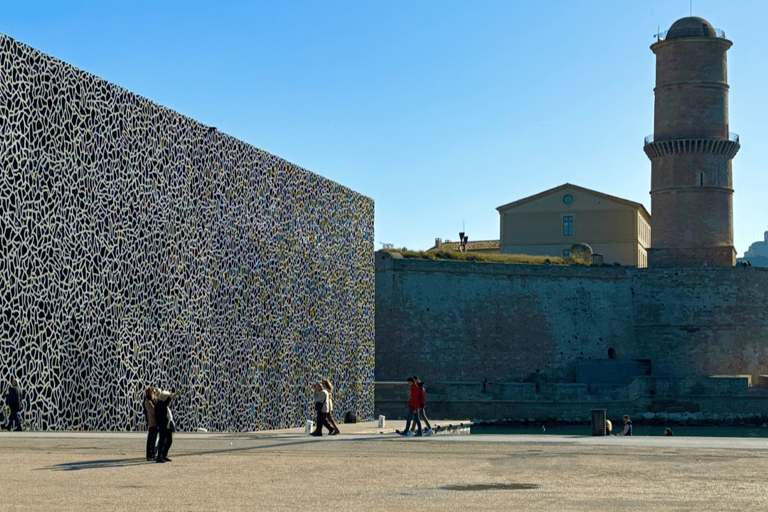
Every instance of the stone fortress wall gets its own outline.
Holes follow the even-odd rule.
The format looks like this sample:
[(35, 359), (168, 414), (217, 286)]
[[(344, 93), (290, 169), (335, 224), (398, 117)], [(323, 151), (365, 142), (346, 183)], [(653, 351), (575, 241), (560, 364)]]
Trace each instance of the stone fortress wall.
[[(675, 403), (692, 412), (747, 412), (768, 405), (762, 384), (768, 371), (768, 269), (749, 267), (570, 267), (398, 259), (385, 252), (376, 252), (376, 413), (401, 417), (404, 404), (402, 383), (408, 375), (419, 375), (431, 391), (429, 409), (434, 417), (504, 418), (527, 417), (587, 418), (590, 408), (607, 406), (633, 412), (672, 409)], [(648, 375), (635, 375), (636, 361), (650, 362)], [(586, 378), (579, 373), (593, 362), (599, 368)], [(603, 382), (603, 376), (624, 371), (615, 382)]]
[(180, 429), (248, 430), (297, 426), (313, 414), (309, 384), (324, 375), (336, 383), (336, 410), (355, 410), (359, 417), (369, 417), (373, 410), (374, 321), (373, 200), (10, 39), (0, 34), (0, 379), (3, 390), (13, 374), (19, 377), (24, 394), (23, 418), (39, 429), (141, 429), (144, 423), (141, 393), (148, 383), (184, 392), (173, 408)]

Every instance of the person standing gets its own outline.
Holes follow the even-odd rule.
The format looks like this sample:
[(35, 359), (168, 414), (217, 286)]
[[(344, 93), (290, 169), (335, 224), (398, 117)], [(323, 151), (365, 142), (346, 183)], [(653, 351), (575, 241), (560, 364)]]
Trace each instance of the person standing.
[[(4, 396), (7, 404), (10, 410), (9, 421), (6, 427), (7, 430), (22, 431), (21, 423), (19, 418), (19, 414), (21, 403), (21, 393), (15, 376), (10, 382), (11, 385), (8, 391)], [(15, 422), (16, 428), (12, 428)]]
[(156, 444), (158, 431), (155, 413), (155, 407), (154, 403), (155, 397), (155, 388), (148, 386), (145, 391), (144, 396), (144, 405), (145, 417), (147, 425), (148, 434), (146, 448), (146, 457), (149, 462), (155, 459)]
[(321, 382), (323, 387), (327, 392), (328, 396), (327, 402), (328, 408), (328, 413), (327, 418), (329, 422), (333, 427), (334, 431), (330, 432), (330, 435), (338, 435), (340, 431), (333, 417), (333, 405), (332, 394), (334, 389), (332, 384), (329, 379), (325, 379)]
[(170, 404), (173, 399), (181, 396), (181, 392), (172, 392), (161, 390), (156, 390), (155, 397), (155, 415), (159, 438), (157, 448), (157, 454), (155, 459), (156, 463), (171, 462), (167, 455), (172, 444), (173, 438), (172, 434), (175, 429), (172, 412), (170, 408)]

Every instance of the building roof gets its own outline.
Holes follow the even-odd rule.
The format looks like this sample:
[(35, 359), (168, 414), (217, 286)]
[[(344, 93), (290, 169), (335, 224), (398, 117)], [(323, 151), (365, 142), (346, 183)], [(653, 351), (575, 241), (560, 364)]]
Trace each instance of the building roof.
[(525, 198), (497, 207), (497, 211), (502, 212), (541, 198), (561, 191), (567, 189), (571, 189), (600, 197), (619, 203), (625, 204), (639, 210), (649, 222), (651, 218), (650, 215), (642, 204), (606, 194), (600, 192), (568, 183), (565, 184)]
[[(468, 241), (466, 245), (466, 251), (480, 251), (499, 250), (500, 246), (500, 240), (483, 240), (481, 241)], [(442, 241), (429, 249), (426, 251), (443, 250), (459, 251), (459, 242)]]
[(716, 31), (710, 23), (702, 18), (698, 17), (688, 17), (677, 20), (670, 28), (665, 37), (666, 40), (686, 37), (717, 37)]

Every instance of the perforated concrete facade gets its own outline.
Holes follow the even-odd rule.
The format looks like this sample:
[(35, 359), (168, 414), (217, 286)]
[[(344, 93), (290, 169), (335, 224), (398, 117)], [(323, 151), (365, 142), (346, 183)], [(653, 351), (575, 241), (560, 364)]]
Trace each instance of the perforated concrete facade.
[(25, 393), (24, 418), (41, 429), (136, 429), (144, 425), (140, 395), (148, 383), (184, 392), (173, 408), (180, 429), (248, 430), (299, 425), (313, 414), (309, 385), (323, 375), (336, 383), (336, 410), (355, 410), (359, 417), (371, 416), (374, 341), (373, 200), (8, 38), (0, 35), (0, 311), (0, 382), (17, 375)]

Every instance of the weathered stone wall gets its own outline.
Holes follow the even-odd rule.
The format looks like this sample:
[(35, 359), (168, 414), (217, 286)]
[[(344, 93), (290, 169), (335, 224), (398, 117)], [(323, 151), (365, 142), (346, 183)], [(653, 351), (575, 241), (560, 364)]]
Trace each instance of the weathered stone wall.
[(373, 412), (373, 200), (0, 35), (0, 386), (16, 374), (25, 394), (23, 418), (41, 429), (134, 429), (143, 427), (142, 391), (148, 383), (184, 392), (173, 408), (180, 429), (244, 430), (296, 426), (313, 414), (309, 385), (323, 375), (336, 383), (336, 407), (368, 418)]
[(654, 269), (632, 273), (631, 285), (634, 296), (636, 354), (647, 354), (654, 362), (654, 373), (688, 378), (694, 381), (696, 376), (727, 375), (760, 375), (768, 368), (768, 269), (752, 267), (688, 267), (682, 268)]
[(539, 375), (547, 380), (575, 382), (577, 359), (608, 359), (608, 348), (612, 348), (624, 359), (634, 353), (633, 300), (630, 283), (632, 274), (624, 267), (567, 267), (393, 259), (388, 253), (378, 252), (376, 278), (376, 380), (401, 380), (414, 373), (430, 381), (518, 381)]
[(487, 381), (575, 382), (578, 359), (607, 359), (609, 347), (620, 360), (650, 359), (654, 375), (671, 377), (682, 383), (677, 394), (713, 375), (760, 375), (768, 371), (768, 270), (751, 267), (701, 267), (642, 269), (627, 267), (563, 267), (393, 259), (389, 254), (378, 252), (377, 256), (376, 309), (376, 381), (399, 381), (414, 373), (427, 382), (460, 381), (480, 383)]

